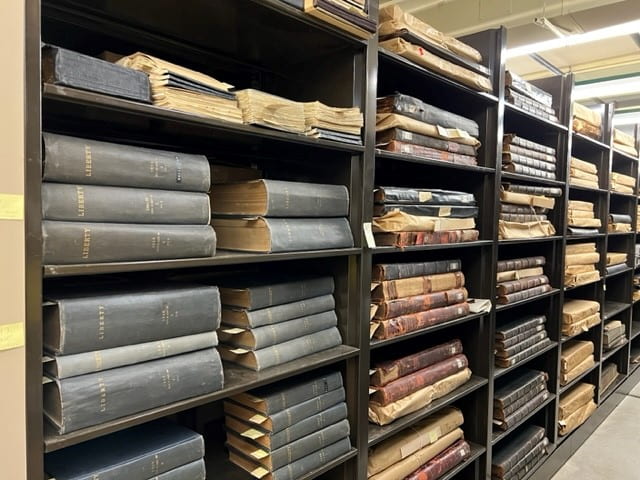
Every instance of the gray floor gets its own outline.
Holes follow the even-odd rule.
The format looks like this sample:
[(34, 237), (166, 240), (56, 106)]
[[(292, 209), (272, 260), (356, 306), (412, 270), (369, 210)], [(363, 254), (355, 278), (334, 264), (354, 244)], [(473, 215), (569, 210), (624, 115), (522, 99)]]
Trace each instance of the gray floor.
[(640, 480), (640, 383), (622, 401), (551, 480)]

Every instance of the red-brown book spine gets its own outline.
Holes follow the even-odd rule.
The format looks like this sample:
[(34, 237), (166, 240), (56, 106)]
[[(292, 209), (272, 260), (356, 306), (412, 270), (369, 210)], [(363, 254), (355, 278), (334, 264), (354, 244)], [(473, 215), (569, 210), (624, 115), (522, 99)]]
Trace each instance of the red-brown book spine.
[(550, 283), (547, 275), (536, 275), (538, 276), (529, 277), (517, 280), (508, 281), (500, 283), (497, 286), (498, 295), (505, 295)]
[(499, 260), (497, 263), (497, 271), (499, 272), (515, 270), (534, 267), (541, 266), (545, 265), (546, 261), (545, 257), (541, 256), (534, 257), (527, 257), (508, 260)]
[(549, 292), (552, 290), (551, 286), (547, 284), (524, 290), (505, 295), (498, 296), (497, 303), (500, 304), (508, 304), (512, 303), (529, 298)]
[(410, 332), (455, 319), (469, 314), (469, 304), (465, 302), (451, 306), (433, 309), (425, 312), (397, 317), (379, 322), (379, 326), (374, 335), (376, 339), (383, 339), (392, 338)]
[(412, 473), (405, 478), (405, 480), (436, 480), (461, 463), (470, 456), (471, 452), (469, 444), (463, 440), (458, 441)]
[(428, 232), (408, 232), (386, 233), (378, 233), (374, 234), (377, 246), (388, 246), (403, 247), (424, 245), (431, 244), (438, 244), (461, 243), (475, 241), (479, 239), (479, 230), (448, 230), (450, 231)]
[(393, 140), (381, 147), (386, 151), (414, 156), (431, 160), (443, 161), (452, 163), (468, 165), (477, 165), (477, 161), (475, 157), (469, 155), (465, 155), (457, 153), (449, 152), (419, 145), (407, 143), (395, 140)]
[(467, 301), (468, 293), (465, 288), (461, 288), (428, 294), (420, 295), (385, 301), (379, 304), (375, 317), (376, 320), (384, 320), (396, 317), (430, 310), (451, 305)]

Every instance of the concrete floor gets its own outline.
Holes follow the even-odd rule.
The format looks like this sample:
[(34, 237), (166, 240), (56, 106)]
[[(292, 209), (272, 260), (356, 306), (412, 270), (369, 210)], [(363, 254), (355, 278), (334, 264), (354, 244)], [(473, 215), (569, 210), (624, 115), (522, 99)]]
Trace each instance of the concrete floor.
[(551, 480), (640, 480), (640, 383), (622, 401)]

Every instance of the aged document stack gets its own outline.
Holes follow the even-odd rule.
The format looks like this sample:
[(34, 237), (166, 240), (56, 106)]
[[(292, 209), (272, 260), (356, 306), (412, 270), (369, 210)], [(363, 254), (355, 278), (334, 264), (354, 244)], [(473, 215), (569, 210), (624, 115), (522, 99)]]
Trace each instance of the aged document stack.
[(508, 172), (539, 178), (551, 180), (556, 180), (556, 153), (555, 149), (532, 141), (511, 133), (504, 135), (503, 141), (502, 162), (502, 170)]
[(588, 383), (580, 382), (575, 385), (565, 393), (561, 395), (558, 410), (558, 428), (560, 436), (564, 436), (570, 433), (587, 420), (592, 413), (596, 410), (597, 406), (595, 402), (595, 386)]
[(585, 201), (575, 200), (569, 200), (567, 215), (568, 235), (592, 235), (597, 234), (602, 224), (601, 220), (595, 216), (594, 203)]
[(613, 128), (613, 148), (635, 157), (638, 157), (638, 151), (636, 147), (636, 140), (633, 136), (628, 134), (617, 128)]
[(598, 112), (586, 107), (579, 103), (575, 102), (572, 104), (573, 108), (573, 118), (572, 122), (574, 131), (587, 136), (599, 141), (602, 136), (602, 115)]
[(369, 18), (369, 0), (283, 0), (303, 9), (305, 13), (358, 37), (366, 40), (376, 32), (376, 23)]
[(548, 375), (544, 372), (535, 370), (524, 369), (518, 371), (517, 375), (496, 389), (494, 396), (493, 413), (493, 425), (500, 430), (508, 430), (517, 424), (549, 399), (551, 395), (547, 388)]
[(621, 252), (607, 252), (606, 259), (606, 271), (608, 275), (611, 274), (618, 273), (627, 269), (627, 257), (628, 257), (627, 253)]
[(599, 179), (597, 166), (593, 163), (581, 160), (571, 156), (570, 163), (570, 170), (569, 183), (573, 186), (578, 186), (586, 188), (597, 189), (599, 188)]
[(565, 251), (565, 262), (564, 283), (565, 287), (573, 287), (594, 282), (600, 279), (600, 273), (597, 267), (600, 260), (600, 254), (597, 252), (596, 243), (573, 243), (567, 245)]
[(635, 177), (616, 172), (615, 171), (610, 173), (610, 190), (614, 192), (627, 194), (634, 195), (636, 190), (636, 186), (637, 180)]
[[(513, 239), (521, 239), (553, 236), (557, 230), (547, 218), (547, 214), (555, 205), (555, 197), (559, 197), (563, 194), (561, 188), (526, 185), (507, 183), (503, 183), (500, 192), (500, 203), (501, 213), (498, 223), (498, 232), (500, 240)], [(506, 218), (501, 214), (509, 214)]]
[(545, 327), (547, 320), (546, 316), (542, 315), (528, 315), (518, 319), (507, 323), (501, 326), (496, 327), (494, 347), (495, 351), (495, 363), (497, 367), (504, 368), (510, 367), (524, 361), (533, 355), (547, 347), (551, 342)]
[(492, 458), (491, 475), (491, 480), (517, 480), (523, 478), (540, 463), (549, 452), (549, 441), (546, 437), (544, 428), (534, 425), (529, 425), (524, 428), (508, 442), (495, 451)]
[(622, 321), (618, 320), (612, 320), (607, 322), (604, 324), (603, 343), (603, 350), (607, 352), (623, 345), (627, 342), (626, 328)]
[(549, 292), (552, 290), (549, 279), (544, 273), (543, 267), (546, 263), (546, 259), (544, 256), (527, 257), (501, 260), (497, 262), (497, 304), (508, 304), (516, 302)]
[(305, 135), (316, 138), (330, 140), (357, 145), (362, 145), (361, 131), (364, 125), (364, 121), (363, 116), (359, 108), (355, 107), (346, 108), (332, 107), (326, 105), (318, 101), (303, 103), (305, 124)]
[(594, 355), (594, 343), (590, 341), (576, 340), (570, 340), (563, 344), (561, 354), (561, 364), (560, 385), (565, 386), (596, 365)]
[(611, 387), (618, 377), (620, 373), (618, 369), (618, 365), (613, 362), (604, 362), (602, 366), (602, 370), (600, 378), (600, 384), (602, 392), (605, 392)]
[(628, 233), (632, 232), (632, 219), (631, 215), (626, 214), (614, 213), (609, 213), (608, 218), (608, 223), (607, 227), (609, 233)]
[(553, 106), (553, 96), (547, 92), (526, 81), (513, 72), (508, 70), (505, 73), (505, 96), (507, 101), (527, 112), (538, 117), (556, 123), (560, 122)]
[(599, 302), (593, 300), (575, 299), (566, 298), (563, 306), (562, 319), (562, 334), (568, 337), (572, 337), (588, 330), (594, 326), (599, 324), (601, 320), (600, 313), (600, 306)]

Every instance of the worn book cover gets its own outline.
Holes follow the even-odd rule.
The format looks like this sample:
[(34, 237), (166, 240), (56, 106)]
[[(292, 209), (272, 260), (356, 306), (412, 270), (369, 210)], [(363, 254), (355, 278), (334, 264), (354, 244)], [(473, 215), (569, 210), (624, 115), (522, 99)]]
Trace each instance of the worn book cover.
[(549, 283), (549, 278), (545, 275), (538, 275), (500, 283), (497, 286), (497, 295), (502, 296), (516, 292), (527, 289), (532, 288)]
[(525, 369), (514, 378), (496, 388), (494, 395), (494, 407), (503, 408), (520, 398), (537, 385), (543, 383), (547, 383), (548, 375), (544, 372), (535, 370)]
[(509, 367), (518, 363), (523, 360), (540, 351), (544, 349), (551, 344), (551, 340), (544, 338), (544, 339), (521, 351), (507, 358), (503, 358), (497, 357), (495, 361), (497, 366), (503, 368)]
[(570, 370), (561, 372), (560, 377), (560, 384), (564, 386), (568, 384), (575, 379), (596, 365), (594, 355), (592, 354), (586, 358)]
[(539, 393), (530, 400), (524, 405), (503, 419), (494, 419), (493, 423), (501, 430), (505, 431), (511, 428), (526, 417), (530, 413), (545, 402), (550, 397), (550, 393), (546, 390)]
[(465, 277), (461, 271), (453, 272), (392, 280), (386, 280), (376, 285), (372, 292), (372, 299), (375, 301), (390, 300), (441, 291), (449, 290), (463, 287), (465, 283)]
[(497, 349), (505, 349), (517, 344), (534, 335), (540, 332), (545, 331), (545, 327), (542, 323), (542, 325), (537, 325), (531, 328), (525, 330), (521, 332), (512, 337), (502, 340), (496, 339), (493, 346)]
[(470, 456), (471, 450), (469, 445), (465, 440), (460, 440), (435, 457), (427, 463), (419, 468), (411, 474), (407, 476), (405, 480), (430, 480), (440, 477), (461, 463), (465, 461), (466, 458)]
[(393, 263), (375, 264), (372, 270), (372, 281), (377, 282), (385, 280), (393, 280), (412, 277), (460, 271), (462, 267), (460, 259), (455, 260), (440, 260), (427, 262)]
[(546, 383), (538, 384), (523, 396), (505, 407), (493, 407), (493, 418), (497, 420), (503, 420), (524, 406), (535, 397), (547, 389)]
[(600, 305), (597, 301), (581, 299), (568, 299), (564, 302), (563, 309), (563, 323), (573, 323), (584, 319), (599, 312), (600, 310)]
[(459, 191), (435, 189), (426, 189), (378, 186), (374, 191), (374, 202), (380, 204), (385, 203), (396, 204), (417, 204), (440, 205), (463, 205), (472, 206), (477, 205), (473, 194)]
[(511, 438), (511, 441), (503, 444), (497, 449), (493, 456), (491, 470), (493, 474), (502, 476), (509, 471), (545, 438), (545, 428), (534, 425), (527, 425)]
[(454, 230), (434, 232), (402, 232), (380, 233), (374, 233), (375, 242), (379, 246), (393, 246), (399, 248), (413, 246), (436, 244), (461, 243), (477, 241), (480, 236), (478, 230), (471, 229), (467, 230)]
[(547, 320), (545, 315), (526, 315), (526, 316), (497, 327), (496, 328), (495, 338), (503, 341), (511, 338), (535, 327), (545, 324)]
[(408, 297), (380, 302), (374, 317), (375, 320), (386, 320), (400, 316), (413, 314), (460, 303), (467, 301), (468, 297), (467, 289), (461, 288), (446, 291)]
[(561, 396), (560, 398), (558, 410), (558, 416), (559, 420), (563, 420), (594, 398), (595, 392), (595, 386), (591, 384), (580, 382), (575, 385)]
[(401, 316), (386, 320), (378, 321), (378, 326), (374, 334), (376, 339), (383, 339), (392, 338), (406, 333), (424, 328), (468, 315), (470, 312), (470, 307), (469, 303), (465, 302), (445, 307), (437, 308), (419, 313)]
[(546, 284), (508, 294), (497, 296), (497, 304), (509, 304), (539, 295), (552, 291), (553, 289), (550, 285)]
[(562, 420), (559, 421), (559, 435), (564, 436), (570, 433), (585, 422), (595, 411), (597, 407), (596, 403), (592, 399), (589, 402), (579, 408)]
[(567, 372), (571, 370), (593, 353), (594, 353), (594, 345), (592, 341), (572, 340), (568, 340), (563, 346), (561, 354), (561, 369), (563, 372)]

